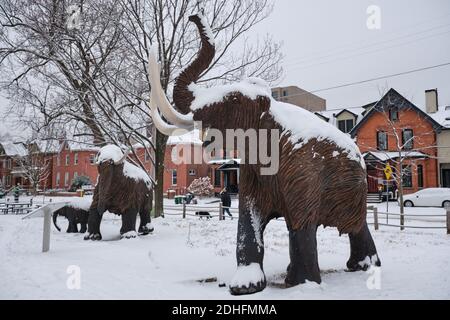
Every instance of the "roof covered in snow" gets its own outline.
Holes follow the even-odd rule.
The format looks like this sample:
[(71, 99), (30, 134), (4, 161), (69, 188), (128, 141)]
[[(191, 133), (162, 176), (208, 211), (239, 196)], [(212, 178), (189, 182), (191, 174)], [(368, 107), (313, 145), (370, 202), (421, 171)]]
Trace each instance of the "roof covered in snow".
[(27, 155), (28, 151), (26, 147), (25, 147), (23, 143), (3, 142), (1, 143), (0, 144), (1, 148), (0, 149), (1, 155), (4, 155), (12, 157), (23, 157)]
[(431, 117), (437, 122), (445, 129), (450, 129), (450, 106), (445, 106), (447, 107), (443, 107), (439, 108), (438, 112), (430, 114)]
[(370, 151), (372, 152), (367, 152), (363, 154), (364, 159), (365, 158), (369, 158), (371, 156), (376, 158), (376, 160), (383, 161), (391, 160), (400, 158), (429, 158), (429, 155), (426, 154), (421, 152), (414, 151), (406, 152), (401, 152), (400, 156), (398, 152), (391, 152), (375, 151), (377, 152)]

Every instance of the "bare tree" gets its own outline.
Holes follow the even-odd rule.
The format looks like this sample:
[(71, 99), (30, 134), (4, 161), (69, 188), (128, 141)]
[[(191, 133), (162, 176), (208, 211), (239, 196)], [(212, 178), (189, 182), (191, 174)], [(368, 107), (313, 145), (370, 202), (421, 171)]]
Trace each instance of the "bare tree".
[[(71, 136), (80, 137), (88, 134), (98, 146), (107, 143), (132, 146), (137, 143), (147, 148), (155, 169), (155, 216), (162, 214), (163, 200), (164, 155), (167, 138), (153, 131), (153, 140), (149, 134), (150, 119), (146, 103), (151, 89), (147, 77), (147, 64), (150, 47), (156, 43), (159, 47), (163, 85), (164, 90), (170, 93), (174, 78), (195, 56), (198, 50), (199, 39), (195, 29), (188, 22), (189, 15), (205, 6), (207, 18), (213, 29), (217, 50), (216, 59), (201, 77), (200, 81), (210, 83), (232, 81), (243, 76), (260, 76), (271, 82), (276, 81), (281, 75), (280, 61), (281, 57), (280, 46), (268, 36), (253, 43), (244, 37), (254, 26), (266, 18), (272, 10), (272, 0), (209, 0), (202, 3), (185, 0), (164, 1), (157, 0), (5, 0), (0, 5), (0, 67), (6, 76), (1, 83), (14, 103), (14, 110), (33, 120), (38, 112), (45, 120), (43, 124), (57, 123), (62, 127), (71, 127)], [(139, 165), (143, 166), (138, 157), (134, 157)]]

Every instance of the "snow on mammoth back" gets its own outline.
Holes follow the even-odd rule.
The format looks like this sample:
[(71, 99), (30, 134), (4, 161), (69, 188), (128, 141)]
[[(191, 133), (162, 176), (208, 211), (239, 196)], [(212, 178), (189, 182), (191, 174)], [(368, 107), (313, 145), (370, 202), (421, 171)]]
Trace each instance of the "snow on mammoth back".
[[(315, 138), (319, 141), (327, 140), (334, 144), (346, 152), (349, 159), (358, 162), (365, 170), (365, 163), (359, 149), (350, 136), (344, 133), (332, 125), (322, 120), (314, 114), (300, 107), (290, 104), (281, 102), (271, 99), (270, 113), (276, 122), (282, 126), (284, 130), (282, 134), (291, 134), (289, 141), (294, 145), (294, 149), (299, 149), (310, 140)], [(339, 154), (337, 149), (335, 155)]]
[(123, 175), (129, 178), (133, 179), (137, 181), (143, 181), (150, 189), (151, 185), (151, 180), (148, 175), (144, 170), (133, 164), (125, 160), (125, 155), (121, 148), (115, 145), (108, 145), (101, 148), (97, 155), (96, 165), (106, 161), (113, 161), (117, 165), (123, 164)]

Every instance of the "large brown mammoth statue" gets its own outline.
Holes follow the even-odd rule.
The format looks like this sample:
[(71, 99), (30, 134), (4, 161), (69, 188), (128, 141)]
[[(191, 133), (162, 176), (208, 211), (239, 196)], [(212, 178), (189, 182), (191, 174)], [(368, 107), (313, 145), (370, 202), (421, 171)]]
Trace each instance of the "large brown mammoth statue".
[[(160, 73), (155, 50), (151, 52), (149, 60), (149, 75), (152, 86), (150, 104), (152, 118), (159, 131), (167, 135), (176, 134), (178, 128), (192, 130), (195, 122), (201, 122), (203, 128), (220, 130), (225, 137), (227, 129), (256, 130), (258, 140), (262, 131), (278, 132), (279, 167), (277, 173), (269, 175), (260, 173), (263, 165), (259, 160), (252, 164), (242, 160), (240, 168), (239, 216), (236, 253), (238, 269), (230, 285), (230, 292), (235, 295), (254, 293), (265, 289), (266, 281), (263, 266), (264, 246), (263, 235), (265, 228), (271, 219), (284, 217), (289, 231), (289, 246), (290, 262), (285, 282), (288, 287), (309, 281), (321, 282), (317, 251), (316, 232), (318, 226), (336, 227), (341, 234), (349, 234), (351, 251), (347, 266), (350, 271), (365, 270), (372, 265), (380, 266), (376, 248), (366, 222), (366, 200), (367, 188), (365, 163), (358, 148), (349, 136), (300, 107), (275, 101), (267, 84), (261, 79), (248, 79), (242, 82), (211, 88), (201, 88), (195, 84), (199, 77), (209, 66), (215, 54), (214, 40), (210, 28), (200, 13), (189, 18), (198, 27), (201, 38), (201, 48), (197, 57), (176, 79), (173, 94), (174, 107), (169, 103), (161, 86)], [(247, 156), (248, 144), (238, 152)]]

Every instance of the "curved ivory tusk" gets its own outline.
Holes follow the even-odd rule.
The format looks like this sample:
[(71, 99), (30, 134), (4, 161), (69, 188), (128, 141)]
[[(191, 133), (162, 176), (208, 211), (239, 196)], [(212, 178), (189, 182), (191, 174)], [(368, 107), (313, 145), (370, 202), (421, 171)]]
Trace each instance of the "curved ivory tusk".
[(182, 114), (175, 110), (168, 100), (161, 86), (159, 65), (156, 58), (156, 51), (153, 46), (149, 54), (148, 70), (152, 93), (154, 93), (154, 98), (163, 115), (167, 120), (175, 125), (184, 129), (191, 130), (194, 128), (194, 124), (193, 117), (192, 113), (186, 114)]
[(153, 122), (156, 128), (163, 134), (169, 136), (180, 136), (185, 134), (189, 132), (187, 129), (178, 128), (177, 126), (167, 124), (161, 117), (158, 111), (158, 109), (155, 103), (154, 94), (152, 89), (152, 92), (150, 102), (151, 116), (153, 120)]

